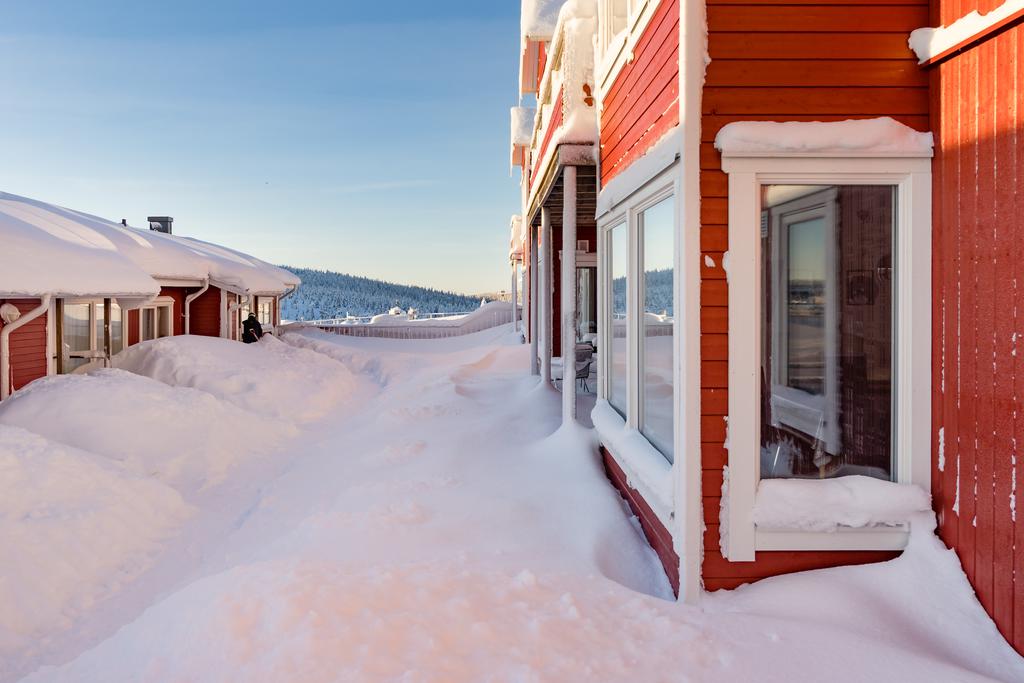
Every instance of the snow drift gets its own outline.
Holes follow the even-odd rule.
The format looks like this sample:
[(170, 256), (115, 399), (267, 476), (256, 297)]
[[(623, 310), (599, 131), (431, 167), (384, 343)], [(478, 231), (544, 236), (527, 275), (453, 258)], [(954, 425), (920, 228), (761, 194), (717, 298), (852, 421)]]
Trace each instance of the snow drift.
[(116, 462), (82, 450), (51, 441), (20, 428), (0, 424), (0, 544), (4, 557), (0, 593), (0, 678), (17, 659), (28, 658), (54, 636), (73, 626), (78, 618), (98, 602), (146, 570), (160, 550), (163, 542), (191, 512), (176, 491), (157, 481), (138, 476)]
[(141, 476), (152, 476), (182, 491), (197, 491), (221, 481), (233, 466), (270, 450), (297, 431), (290, 423), (262, 417), (203, 391), (185, 387), (172, 387), (160, 382), (124, 371), (110, 369), (83, 375), (63, 375), (36, 381), (0, 405), (0, 423), (23, 427), (54, 441), (82, 448), (124, 464), (131, 471)]
[(288, 422), (309, 423), (341, 404), (354, 405), (369, 391), (369, 384), (357, 378), (342, 365), (321, 354), (287, 345), (267, 334), (258, 344), (244, 345), (224, 339), (193, 336), (170, 337), (132, 346), (115, 357), (113, 362), (116, 367), (157, 380), (173, 387), (189, 387), (203, 391), (252, 413)]

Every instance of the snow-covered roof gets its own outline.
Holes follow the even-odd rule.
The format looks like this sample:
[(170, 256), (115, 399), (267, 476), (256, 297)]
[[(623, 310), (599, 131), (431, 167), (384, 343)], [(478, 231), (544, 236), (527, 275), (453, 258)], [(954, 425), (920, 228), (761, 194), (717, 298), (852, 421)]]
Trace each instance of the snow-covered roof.
[(1001, 5), (985, 14), (980, 14), (976, 9), (949, 25), (936, 28), (921, 28), (910, 33), (909, 46), (916, 54), (920, 63), (926, 62), (963, 43), (1019, 13), (1024, 11), (1024, 0), (1007, 0)]
[(156, 279), (201, 281), (208, 278), (219, 286), (245, 293), (281, 293), (300, 283), (298, 277), (282, 269), (236, 251), (194, 239), (124, 226), (89, 214), (6, 193), (0, 193), (0, 234), (6, 252), (20, 255), (10, 267), (0, 268), (0, 293), (36, 296), (48, 293), (70, 296), (93, 296), (104, 294), (152, 296), (160, 291)]
[(0, 192), (0, 295), (36, 297), (48, 294), (63, 296), (108, 296), (146, 299), (157, 294), (160, 288), (150, 275), (123, 254), (108, 230), (97, 229), (69, 212), (47, 204)]
[(567, 0), (523, 0), (521, 8), (521, 35), (524, 40), (550, 40), (554, 34), (560, 10)]
[(869, 119), (851, 120), (835, 122), (784, 122), (754, 121), (729, 123), (719, 131), (715, 141), (716, 148), (728, 155), (799, 154), (847, 154), (861, 156), (876, 154), (891, 156), (931, 156), (934, 142), (932, 134), (919, 132), (889, 117)]

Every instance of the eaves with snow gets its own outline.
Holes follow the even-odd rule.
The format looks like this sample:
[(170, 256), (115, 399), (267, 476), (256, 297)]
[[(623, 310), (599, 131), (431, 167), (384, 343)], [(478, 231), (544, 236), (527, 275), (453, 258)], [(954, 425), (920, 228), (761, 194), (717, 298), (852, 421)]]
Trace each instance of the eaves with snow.
[(51, 294), (57, 296), (113, 296), (126, 305), (133, 299), (145, 300), (159, 294), (161, 281), (173, 280), (199, 283), (208, 280), (220, 287), (244, 294), (282, 294), (301, 282), (294, 274), (245, 254), (197, 240), (124, 226), (96, 216), (0, 191), (0, 241), (3, 245), (4, 262), (0, 268), (0, 295), (35, 297)]

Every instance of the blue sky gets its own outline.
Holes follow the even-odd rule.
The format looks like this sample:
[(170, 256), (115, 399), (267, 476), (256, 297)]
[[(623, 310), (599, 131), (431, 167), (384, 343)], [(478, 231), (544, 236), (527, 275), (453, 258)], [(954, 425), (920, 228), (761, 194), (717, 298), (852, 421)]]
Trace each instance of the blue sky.
[(155, 2), (119, 0), (58, 0), (42, 2), (0, 1), (0, 189), (141, 225), (147, 215), (170, 214), (177, 232), (237, 247), (267, 260), (471, 292), (507, 288), (507, 218), (518, 209), (518, 188), (508, 171), (508, 107), (516, 102), (518, 2), (392, 0), (388, 2), (226, 0)]

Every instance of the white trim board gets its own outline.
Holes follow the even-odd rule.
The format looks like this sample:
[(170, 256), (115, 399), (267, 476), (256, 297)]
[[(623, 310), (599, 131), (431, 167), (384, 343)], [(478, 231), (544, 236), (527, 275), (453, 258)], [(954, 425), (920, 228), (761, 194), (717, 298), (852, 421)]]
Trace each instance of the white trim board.
[(728, 519), (723, 519), (726, 558), (732, 561), (754, 561), (756, 549), (819, 549), (822, 542), (830, 549), (896, 549), (903, 543), (891, 528), (872, 528), (809, 543), (802, 534), (768, 532), (756, 529), (751, 517), (759, 481), (761, 401), (760, 378), (761, 335), (760, 258), (761, 241), (750, 236), (760, 229), (760, 188), (762, 184), (823, 185), (877, 184), (897, 187), (896, 237), (893, 260), (895, 275), (893, 282), (896, 338), (893, 355), (894, 366), (896, 478), (899, 483), (911, 483), (930, 491), (931, 424), (931, 157), (881, 157), (735, 156), (723, 154), (723, 169), (729, 176), (729, 452)]

